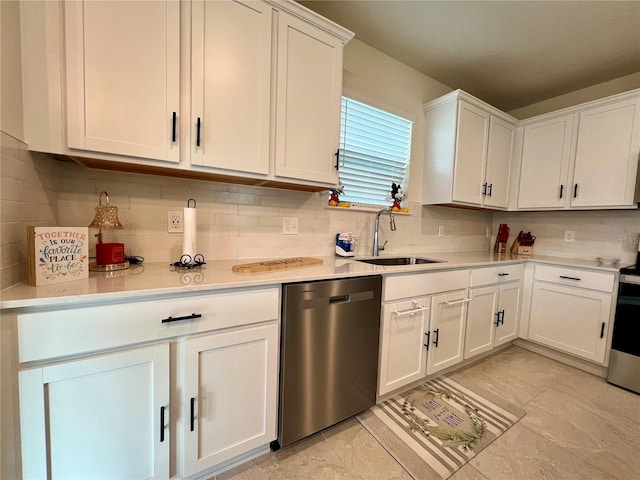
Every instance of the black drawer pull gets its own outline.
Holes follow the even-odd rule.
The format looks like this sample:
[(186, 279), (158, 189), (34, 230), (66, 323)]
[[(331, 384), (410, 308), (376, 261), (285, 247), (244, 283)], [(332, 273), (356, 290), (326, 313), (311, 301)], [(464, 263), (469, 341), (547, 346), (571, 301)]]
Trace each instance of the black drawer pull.
[(511, 274), (508, 273), (498, 273), (498, 276), (502, 277), (503, 276), (507, 276)]
[(601, 329), (600, 338), (602, 339), (604, 336), (605, 326), (605, 322), (602, 322)]
[(165, 432), (165, 406), (161, 406), (160, 409), (160, 443), (164, 442)]
[(193, 314), (185, 316), (179, 317), (172, 317), (170, 316), (166, 318), (161, 320), (161, 323), (167, 323), (179, 321), (186, 320), (201, 318), (202, 316), (201, 314), (197, 314), (193, 313)]
[(193, 432), (195, 428), (195, 397), (191, 397), (190, 400), (190, 431)]
[(560, 275), (560, 278), (563, 279), (578, 281), (582, 280), (580, 279), (582, 278), (568, 276)]

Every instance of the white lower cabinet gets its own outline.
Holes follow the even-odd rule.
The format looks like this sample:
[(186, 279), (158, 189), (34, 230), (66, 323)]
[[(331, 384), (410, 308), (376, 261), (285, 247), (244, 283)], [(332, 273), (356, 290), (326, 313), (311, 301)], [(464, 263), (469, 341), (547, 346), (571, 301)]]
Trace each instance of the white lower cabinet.
[(470, 298), (465, 339), (465, 348), (464, 355), (465, 359), (491, 350), (495, 347), (517, 338), (517, 326), (520, 306), (521, 288), (521, 282), (511, 282), (506, 284), (475, 288), (470, 289)]
[(612, 293), (614, 286), (614, 274), (544, 265), (537, 265), (533, 284), (528, 335), (529, 340), (599, 363), (604, 364), (612, 309)]
[(276, 437), (278, 350), (279, 346), (278, 325), (274, 323), (235, 331), (190, 338), (185, 341), (184, 369), (185, 381), (183, 410), (187, 415), (184, 424), (184, 475), (189, 476), (220, 464), (253, 449), (269, 443)]
[(23, 478), (50, 478), (54, 479), (77, 478), (137, 478), (156, 479), (169, 477), (169, 343), (162, 344), (24, 370), (19, 374), (23, 469)]
[(427, 364), (427, 374), (432, 374), (463, 360), (464, 337), (468, 298), (467, 288), (445, 294), (434, 296), (431, 301), (431, 316), (430, 333)]
[(383, 395), (419, 380), (427, 375), (431, 374), (462, 361), (467, 299), (467, 288), (469, 280), (469, 270), (453, 270), (440, 272), (391, 276), (384, 278), (380, 343), (378, 395)]
[(529, 339), (590, 360), (602, 363), (605, 357), (606, 336), (612, 301), (612, 296), (608, 294), (571, 287), (535, 282), (533, 287), (532, 306), (529, 329)]
[(417, 297), (409, 300), (383, 305), (382, 309), (380, 361), (379, 374), (379, 395), (385, 394), (426, 376), (426, 363), (429, 328), (430, 297)]
[(265, 287), (156, 298), (151, 300), (34, 311), (17, 315), (18, 337), (20, 414), (23, 476), (29, 478), (194, 478), (217, 472), (268, 446), (276, 437), (279, 331), (279, 287)]

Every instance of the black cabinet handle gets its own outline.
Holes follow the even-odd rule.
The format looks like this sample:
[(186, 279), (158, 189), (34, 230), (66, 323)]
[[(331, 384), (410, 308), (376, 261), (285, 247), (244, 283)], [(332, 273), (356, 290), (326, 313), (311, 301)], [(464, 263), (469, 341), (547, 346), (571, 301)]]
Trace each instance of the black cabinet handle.
[(578, 281), (582, 280), (578, 277), (574, 277), (568, 276), (560, 275), (560, 278), (563, 279)]
[(427, 336), (426, 343), (423, 345), (427, 348), (427, 352), (429, 350), (430, 334), (432, 332), (428, 331), (426, 333), (425, 331), (426, 338)]
[(559, 198), (562, 199), (564, 194), (564, 185), (561, 184), (560, 187), (560, 191)]
[(195, 397), (191, 397), (190, 400), (190, 431), (193, 432), (195, 428)]
[(600, 336), (601, 340), (604, 336), (605, 324), (605, 322), (602, 322)]
[(492, 184), (489, 184), (488, 187), (488, 194), (487, 194), (490, 198), (492, 195)]
[(578, 186), (577, 182), (574, 186), (573, 198), (577, 198), (578, 190)]
[(434, 342), (433, 342), (436, 348), (438, 347), (439, 335), (439, 329), (435, 329), (434, 331), (435, 335), (435, 339)]
[(160, 409), (160, 443), (164, 442), (165, 432), (165, 406), (161, 406)]
[(511, 275), (508, 273), (498, 273), (498, 277), (499, 276), (501, 277)]
[(340, 153), (340, 149), (337, 149), (335, 154), (334, 154), (336, 158), (336, 162), (335, 167), (336, 170), (339, 170), (339, 165)]
[(176, 142), (177, 132), (177, 113), (174, 111), (172, 114), (172, 142), (174, 143)]
[(496, 312), (494, 315), (497, 317), (495, 323), (495, 324), (497, 328), (500, 324), (500, 316), (501, 312), (499, 311), (500, 312)]
[(201, 145), (201, 118), (199, 117), (197, 117), (196, 126), (196, 147), (200, 147)]
[(499, 318), (500, 324), (502, 324), (503, 326), (504, 322), (505, 311), (504, 309), (500, 311), (500, 315), (501, 314)]
[(485, 196), (487, 195), (487, 188), (488, 184), (485, 182), (482, 186), (483, 188), (482, 195)]
[(193, 314), (185, 316), (179, 317), (175, 317), (175, 318), (170, 316), (166, 318), (161, 320), (161, 323), (167, 323), (185, 320), (201, 318), (202, 316), (201, 314), (197, 314), (193, 313)]

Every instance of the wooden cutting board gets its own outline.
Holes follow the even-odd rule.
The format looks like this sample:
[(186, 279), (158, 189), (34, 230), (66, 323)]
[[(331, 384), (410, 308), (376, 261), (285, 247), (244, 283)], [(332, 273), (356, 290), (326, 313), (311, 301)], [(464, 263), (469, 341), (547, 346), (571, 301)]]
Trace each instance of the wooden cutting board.
[(286, 258), (236, 265), (232, 266), (232, 271), (240, 273), (258, 273), (276, 270), (302, 267), (318, 265), (324, 263), (321, 259), (310, 257), (292, 257)]

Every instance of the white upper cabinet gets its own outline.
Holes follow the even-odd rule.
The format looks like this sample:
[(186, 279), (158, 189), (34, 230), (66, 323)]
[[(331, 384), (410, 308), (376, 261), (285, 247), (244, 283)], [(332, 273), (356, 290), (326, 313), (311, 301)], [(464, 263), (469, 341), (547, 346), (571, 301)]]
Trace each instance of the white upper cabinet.
[(342, 83), (342, 60), (343, 40), (288, 13), (280, 11), (278, 15), (278, 38), (276, 100), (275, 171), (276, 176), (302, 179), (332, 186), (339, 182), (335, 155), (339, 145)]
[(517, 208), (524, 209), (636, 208), (636, 187), (640, 146), (640, 91), (637, 90), (524, 121)]
[(636, 181), (640, 144), (640, 95), (636, 97), (611, 104), (586, 110), (580, 113), (571, 203), (571, 207), (617, 206), (634, 205)]
[(272, 9), (270, 5), (262, 2), (210, 1), (194, 1), (191, 9), (192, 43), (191, 129), (192, 133), (190, 140), (192, 164), (263, 174), (269, 173), (269, 130), (270, 120)]
[(64, 1), (26, 2), (21, 7), (21, 30), (25, 135), (30, 150), (67, 155), (85, 166), (157, 174), (223, 181), (316, 191), (334, 187), (338, 182), (335, 153), (339, 145), (343, 47), (354, 34), (291, 0), (165, 1)]
[(425, 105), (426, 137), (422, 200), (422, 204), (452, 204), (504, 209), (508, 208), (510, 170), (517, 120), (465, 93), (458, 90)]
[(573, 115), (568, 115), (524, 126), (524, 138), (521, 165), (518, 204), (518, 208), (562, 208), (565, 204), (569, 188), (567, 184), (573, 127)]
[(180, 157), (178, 132), (180, 60), (180, 3), (171, 1), (145, 2), (71, 1), (64, 3), (66, 70), (67, 146), (72, 149), (116, 154), (178, 162)]

